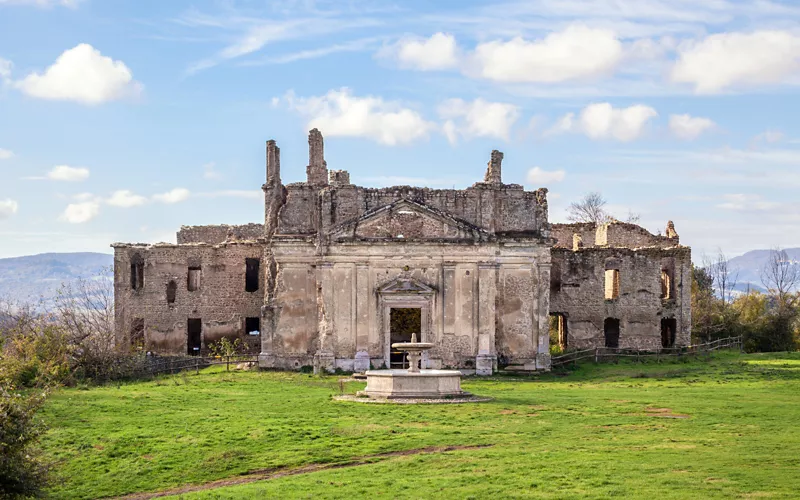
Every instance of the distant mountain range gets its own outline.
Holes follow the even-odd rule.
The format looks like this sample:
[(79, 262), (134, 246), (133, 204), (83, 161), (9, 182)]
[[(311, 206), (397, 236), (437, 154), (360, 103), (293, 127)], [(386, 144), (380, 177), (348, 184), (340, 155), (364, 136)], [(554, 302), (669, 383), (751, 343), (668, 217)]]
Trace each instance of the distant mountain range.
[[(764, 292), (765, 290), (762, 280), (762, 270), (769, 260), (771, 250), (753, 250), (740, 256), (729, 259), (728, 264), (729, 272), (732, 278), (736, 278), (736, 283), (735, 290), (742, 292), (747, 292), (748, 290)], [(783, 249), (794, 265), (800, 266), (800, 248), (789, 248)]]
[(0, 259), (0, 300), (8, 300), (17, 303), (38, 303), (42, 301), (46, 304), (50, 304), (63, 283), (73, 282), (80, 278), (95, 278), (113, 265), (113, 255), (98, 253), (47, 253), (37, 255)]

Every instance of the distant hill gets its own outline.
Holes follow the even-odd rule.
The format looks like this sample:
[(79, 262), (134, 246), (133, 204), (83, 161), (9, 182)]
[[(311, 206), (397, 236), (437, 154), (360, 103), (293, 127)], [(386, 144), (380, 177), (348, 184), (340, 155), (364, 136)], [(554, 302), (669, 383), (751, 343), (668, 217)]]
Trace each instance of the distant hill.
[[(741, 292), (745, 292), (748, 290), (765, 292), (761, 277), (761, 271), (767, 263), (770, 255), (770, 250), (754, 250), (729, 260), (728, 265), (731, 275), (736, 278), (738, 271), (737, 283), (735, 289)], [(800, 266), (800, 248), (788, 248), (784, 250), (794, 265)]]
[(47, 253), (37, 255), (0, 259), (0, 300), (8, 300), (19, 303), (35, 303), (42, 299), (46, 303), (50, 303), (63, 283), (73, 282), (79, 278), (92, 278), (101, 273), (103, 269), (113, 266), (113, 255), (98, 253)]

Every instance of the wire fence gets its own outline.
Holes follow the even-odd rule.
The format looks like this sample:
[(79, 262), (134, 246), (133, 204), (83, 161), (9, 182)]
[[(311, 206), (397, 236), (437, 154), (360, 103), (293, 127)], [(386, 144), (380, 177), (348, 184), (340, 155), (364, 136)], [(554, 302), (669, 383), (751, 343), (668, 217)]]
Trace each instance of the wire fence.
[(554, 368), (568, 365), (571, 362), (574, 366), (578, 361), (590, 359), (596, 363), (609, 360), (628, 359), (634, 359), (640, 361), (647, 359), (654, 359), (659, 360), (663, 358), (687, 356), (693, 356), (721, 349), (742, 348), (742, 336), (737, 336), (717, 340), (702, 344), (657, 349), (657, 350), (602, 347), (570, 352), (560, 356), (553, 357), (550, 365)]

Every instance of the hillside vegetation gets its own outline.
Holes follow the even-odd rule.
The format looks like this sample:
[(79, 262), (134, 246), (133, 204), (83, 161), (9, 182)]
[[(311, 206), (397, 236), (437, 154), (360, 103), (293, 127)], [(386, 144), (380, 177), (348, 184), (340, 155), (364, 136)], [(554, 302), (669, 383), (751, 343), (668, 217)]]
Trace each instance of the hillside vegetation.
[[(295, 373), (259, 372), (225, 372), (215, 368), (148, 381), (101, 387), (61, 389), (48, 400), (42, 415), (51, 426), (43, 441), (47, 457), (57, 463), (58, 480), (49, 492), (56, 498), (93, 498), (168, 490), (185, 498), (468, 498), (548, 496), (670, 498), (793, 497), (800, 487), (800, 429), (794, 424), (800, 402), (800, 354), (757, 354), (721, 353), (708, 360), (638, 364), (581, 365), (573, 371), (520, 378), (464, 379), (465, 390), (494, 398), (491, 402), (460, 405), (383, 405), (333, 401), (332, 396), (341, 392), (337, 378)], [(353, 392), (364, 387), (362, 382), (347, 382), (343, 390)]]

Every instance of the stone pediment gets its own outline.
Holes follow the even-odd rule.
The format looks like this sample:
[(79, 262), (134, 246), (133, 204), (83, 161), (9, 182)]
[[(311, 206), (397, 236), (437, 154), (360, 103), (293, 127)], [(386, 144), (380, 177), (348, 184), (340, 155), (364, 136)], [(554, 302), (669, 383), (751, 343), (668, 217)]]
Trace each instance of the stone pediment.
[(435, 290), (431, 287), (413, 278), (402, 278), (402, 277), (393, 280), (379, 287), (378, 292), (382, 294), (434, 294)]
[(485, 239), (488, 234), (484, 230), (439, 210), (417, 202), (403, 199), (367, 212), (357, 219), (346, 222), (334, 228), (330, 233), (332, 239), (337, 241), (356, 240), (392, 240), (397, 241), (452, 240), (465, 240), (480, 241)]

